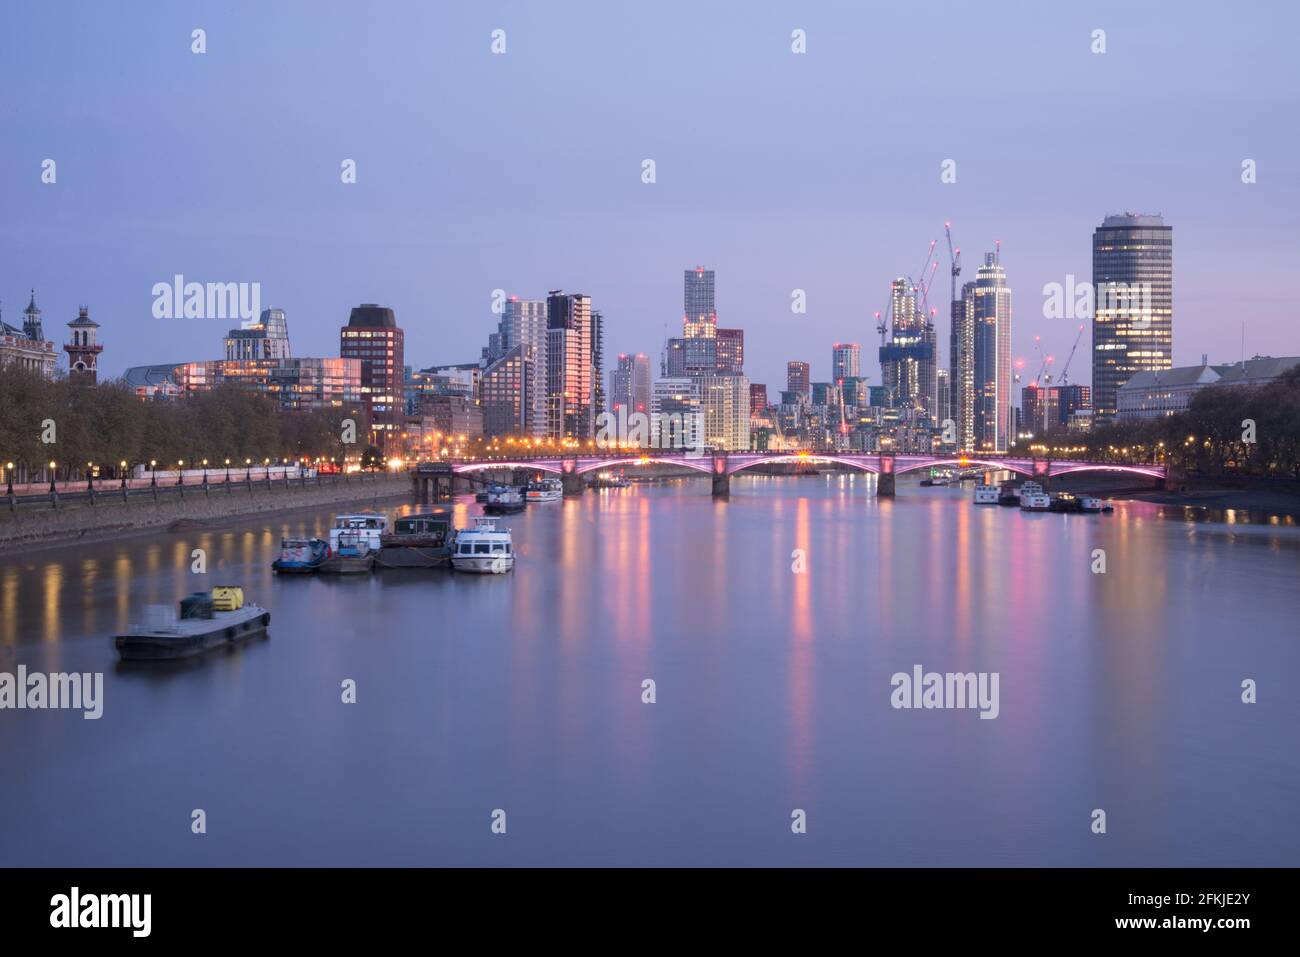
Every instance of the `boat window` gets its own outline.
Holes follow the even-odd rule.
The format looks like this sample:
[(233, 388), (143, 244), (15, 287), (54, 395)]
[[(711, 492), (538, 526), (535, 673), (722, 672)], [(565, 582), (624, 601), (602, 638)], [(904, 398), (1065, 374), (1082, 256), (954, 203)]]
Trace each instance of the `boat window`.
[(491, 546), (491, 551), (494, 553), (502, 553), (504, 550), (502, 543), (493, 543)]
[(474, 554), (490, 554), (490, 547), (488, 543), (475, 543), (474, 548)]
[(511, 543), (506, 543), (504, 547), (505, 554), (511, 554)]
[(459, 548), (459, 553), (463, 555), (467, 555), (471, 554), (472, 550), (472, 545), (468, 543), (462, 543)]

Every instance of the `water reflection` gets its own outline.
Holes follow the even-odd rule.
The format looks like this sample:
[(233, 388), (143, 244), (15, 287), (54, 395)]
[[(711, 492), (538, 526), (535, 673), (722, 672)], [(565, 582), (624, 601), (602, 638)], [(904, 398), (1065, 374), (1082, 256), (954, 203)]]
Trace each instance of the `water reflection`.
[[(1300, 843), (1288, 817), (1300, 774), (1292, 737), (1300, 706), (1291, 695), (1254, 710), (1236, 703), (1241, 676), (1296, 673), (1300, 655), (1292, 638), (1300, 533), (1291, 523), (1189, 522), (1182, 510), (1128, 502), (1108, 516), (1033, 515), (969, 504), (969, 491), (901, 485), (897, 500), (876, 500), (870, 476), (829, 474), (805, 478), (735, 477), (730, 501), (714, 502), (700, 480), (601, 491), (508, 516), (520, 561), (506, 577), (392, 569), (368, 578), (276, 578), (269, 568), (282, 536), (325, 535), (330, 512), (312, 512), (0, 558), (2, 667), (105, 671), (105, 718), (91, 723), (65, 713), (0, 713), (0, 748), (11, 768), (0, 802), (0, 863), (194, 864), (195, 847), (162, 823), (200, 801), (238, 823), (222, 841), (204, 845), (203, 864), (621, 863), (1294, 864)], [(143, 610), (228, 581), (273, 613), (269, 638), (168, 668), (118, 665), (108, 639)], [(919, 663), (927, 669), (1000, 672), (1001, 716), (890, 709), (889, 676)], [(1079, 822), (1096, 805), (1129, 824), (1126, 839), (1099, 845)], [(483, 843), (490, 807), (511, 809), (510, 847)], [(787, 838), (790, 808), (810, 810), (810, 832), (794, 846)], [(478, 508), (466, 497), (455, 502), (455, 523), (464, 527)], [(357, 681), (358, 704), (341, 704), (342, 680)], [(207, 552), (208, 574), (192, 574), (194, 548)], [(656, 703), (642, 703), (643, 680), (656, 681)], [(1266, 776), (1274, 787), (1228, 786)], [(1096, 550), (1106, 556), (1106, 573), (1093, 573)]]

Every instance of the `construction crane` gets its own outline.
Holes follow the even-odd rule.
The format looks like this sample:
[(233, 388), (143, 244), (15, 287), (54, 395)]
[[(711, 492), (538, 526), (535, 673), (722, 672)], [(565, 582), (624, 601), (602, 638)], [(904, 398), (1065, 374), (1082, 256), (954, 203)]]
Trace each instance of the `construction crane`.
[(950, 222), (945, 222), (944, 226), (950, 259), (951, 288), (950, 297), (950, 302), (955, 302), (957, 299), (958, 281), (961, 271), (959, 248), (954, 251), (951, 235)]
[[(1041, 345), (1041, 337), (1035, 336), (1036, 351), (1042, 358), (1042, 362), (1033, 383), (1034, 388), (1038, 389), (1043, 382), (1044, 374), (1047, 368), (1053, 361), (1053, 357), (1049, 355), (1043, 356)], [(1047, 378), (1047, 382), (1051, 381), (1050, 374)]]
[(1059, 381), (1061, 385), (1068, 385), (1068, 369), (1076, 350), (1085, 326), (1081, 324), (1072, 347), (1059, 377)]

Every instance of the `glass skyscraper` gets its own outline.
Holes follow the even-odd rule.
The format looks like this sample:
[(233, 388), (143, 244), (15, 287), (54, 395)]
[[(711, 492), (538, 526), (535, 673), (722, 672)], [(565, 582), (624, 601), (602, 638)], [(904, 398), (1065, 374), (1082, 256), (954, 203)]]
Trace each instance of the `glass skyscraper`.
[(966, 311), (972, 334), (972, 408), (969, 429), (971, 446), (962, 451), (990, 452), (1001, 453), (1007, 450), (1013, 436), (1011, 417), (1011, 294), (998, 253), (987, 253), (974, 281), (963, 286)]
[(1129, 214), (1108, 215), (1093, 235), (1093, 383), (1094, 423), (1102, 427), (1114, 421), (1117, 411), (1118, 391), (1136, 372), (1166, 370), (1172, 368), (1172, 227), (1166, 226), (1161, 215)]

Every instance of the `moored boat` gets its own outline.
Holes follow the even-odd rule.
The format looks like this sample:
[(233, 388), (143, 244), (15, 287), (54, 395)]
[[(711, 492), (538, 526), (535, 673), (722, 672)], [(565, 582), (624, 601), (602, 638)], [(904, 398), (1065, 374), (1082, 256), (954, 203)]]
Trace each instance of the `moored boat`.
[(329, 543), (319, 539), (285, 539), (281, 540), (280, 556), (272, 563), (273, 570), (280, 574), (308, 574), (316, 572), (329, 555)]
[(484, 505), (484, 512), (492, 514), (506, 514), (522, 511), (526, 504), (523, 491), (518, 488), (507, 486), (497, 486), (490, 490)]
[(474, 528), (460, 530), (457, 534), (451, 561), (456, 572), (503, 574), (513, 569), (514, 559), (511, 531), (497, 527), (496, 519), (488, 517), (476, 517)]
[(210, 592), (197, 592), (179, 601), (179, 614), (168, 605), (146, 605), (144, 622), (130, 625), (127, 631), (115, 637), (115, 646), (122, 660), (138, 661), (188, 658), (222, 646), (265, 633), (270, 620), (269, 612), (254, 603), (245, 603), (242, 589), (237, 586), (217, 586)]
[(329, 545), (332, 553), (339, 551), (339, 538), (343, 537), (366, 542), (372, 551), (378, 551), (381, 546), (381, 537), (388, 528), (388, 519), (385, 514), (374, 512), (363, 512), (336, 515), (333, 525), (329, 532)]
[(1060, 492), (1050, 496), (1050, 510), (1054, 512), (1072, 513), (1081, 511), (1079, 500), (1073, 493), (1067, 492)]
[(526, 487), (525, 498), (528, 504), (558, 501), (563, 497), (563, 484), (559, 479), (548, 478), (540, 481), (531, 483)]
[(975, 504), (991, 504), (995, 505), (999, 504), (999, 487), (991, 485), (981, 484), (975, 487), (973, 500)]
[(371, 546), (370, 539), (355, 531), (343, 531), (336, 536), (332, 534), (329, 554), (323, 563), (319, 566), (318, 571), (325, 574), (362, 574), (371, 572), (375, 565), (379, 548)]
[(380, 534), (381, 546), (376, 557), (377, 564), (384, 568), (428, 568), (449, 563), (454, 535), (452, 525), (452, 509), (443, 507), (436, 507), (429, 510), (395, 519), (392, 530)]
[(1085, 513), (1093, 514), (1113, 511), (1113, 507), (1103, 501), (1099, 498), (1091, 496), (1081, 496), (1079, 499), (1079, 511)]
[(1022, 489), (1019, 499), (1019, 507), (1024, 511), (1049, 511), (1051, 506), (1051, 497), (1043, 491), (1026, 491)]

